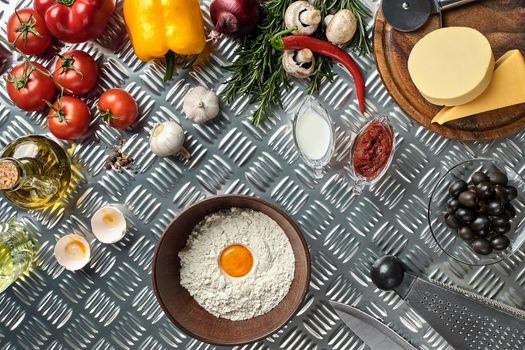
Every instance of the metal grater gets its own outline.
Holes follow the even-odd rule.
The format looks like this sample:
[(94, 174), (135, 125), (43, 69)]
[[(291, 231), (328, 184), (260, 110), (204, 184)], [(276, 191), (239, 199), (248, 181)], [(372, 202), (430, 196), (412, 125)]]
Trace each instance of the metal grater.
[(430, 282), (419, 278), (409, 273), (405, 273), (403, 280), (394, 290), (446, 340), (454, 348), (460, 350), (472, 349), (479, 350), (525, 350), (525, 312), (465, 290), (435, 281)]

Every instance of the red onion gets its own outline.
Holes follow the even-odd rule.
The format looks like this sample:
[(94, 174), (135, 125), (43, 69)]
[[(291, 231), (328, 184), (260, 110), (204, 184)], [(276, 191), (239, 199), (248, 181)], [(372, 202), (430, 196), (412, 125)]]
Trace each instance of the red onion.
[(211, 33), (211, 38), (217, 38), (222, 34), (233, 37), (239, 38), (248, 34), (254, 30), (259, 22), (260, 12), (260, 5), (259, 0), (212, 0), (210, 7), (211, 18), (215, 26)]

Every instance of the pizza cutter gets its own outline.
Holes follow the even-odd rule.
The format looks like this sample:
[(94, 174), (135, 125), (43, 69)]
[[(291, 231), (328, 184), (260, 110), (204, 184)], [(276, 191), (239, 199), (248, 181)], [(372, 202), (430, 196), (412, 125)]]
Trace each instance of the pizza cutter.
[(439, 26), (442, 27), (442, 11), (457, 7), (477, 0), (383, 0), (381, 7), (383, 15), (387, 23), (397, 30), (404, 32), (408, 32), (416, 30), (426, 23), (430, 15), (437, 14), (439, 15)]

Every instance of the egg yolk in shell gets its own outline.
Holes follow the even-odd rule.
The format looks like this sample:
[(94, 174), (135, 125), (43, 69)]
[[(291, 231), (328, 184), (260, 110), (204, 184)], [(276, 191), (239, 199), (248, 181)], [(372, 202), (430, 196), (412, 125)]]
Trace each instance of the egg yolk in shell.
[(254, 260), (251, 251), (246, 247), (242, 245), (238, 244), (233, 244), (226, 247), (221, 253), (219, 259), (219, 264), (223, 271), (228, 275), (234, 277), (242, 277), (248, 274), (252, 269)]
[(76, 240), (72, 240), (71, 242), (67, 243), (67, 244), (64, 249), (67, 255), (75, 257), (82, 256), (86, 255), (86, 248), (83, 242)]

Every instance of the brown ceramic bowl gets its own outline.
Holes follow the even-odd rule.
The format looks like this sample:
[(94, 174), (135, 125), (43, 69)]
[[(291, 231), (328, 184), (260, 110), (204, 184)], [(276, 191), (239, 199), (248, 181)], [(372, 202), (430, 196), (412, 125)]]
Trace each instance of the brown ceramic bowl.
[[(177, 326), (193, 337), (205, 342), (220, 345), (237, 345), (251, 342), (265, 338), (286, 324), (297, 312), (307, 292), (310, 278), (310, 258), (307, 244), (299, 228), (285, 212), (273, 205), (255, 197), (240, 195), (223, 195), (204, 200), (193, 205), (182, 211), (167, 228), (160, 239), (156, 247), (153, 259), (153, 288), (158, 301), (166, 314)], [(291, 244), (295, 259), (295, 274), (289, 292), (281, 302), (268, 313), (248, 320), (234, 321), (218, 318), (208, 312), (197, 303), (180, 283), (180, 260), (178, 256), (179, 251), (184, 248), (191, 231), (206, 215), (232, 207), (247, 208), (259, 211), (267, 215), (280, 225), (287, 236)]]

